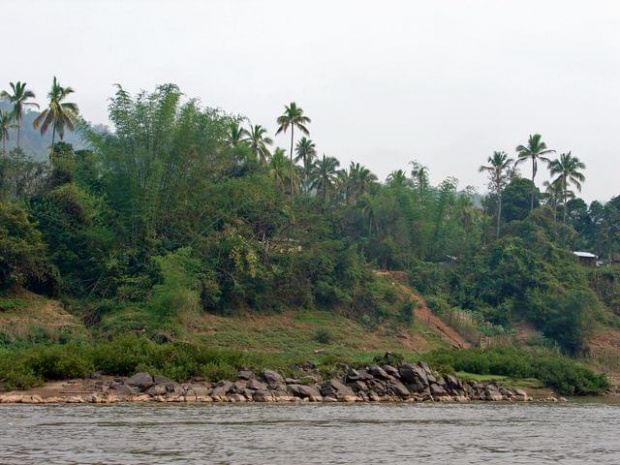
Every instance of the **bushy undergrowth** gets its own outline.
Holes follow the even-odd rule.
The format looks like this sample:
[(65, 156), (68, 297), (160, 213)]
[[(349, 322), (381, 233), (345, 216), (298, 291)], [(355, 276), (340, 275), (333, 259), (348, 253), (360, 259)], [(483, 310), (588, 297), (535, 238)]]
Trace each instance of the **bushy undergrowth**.
[(462, 350), (442, 350), (430, 353), (424, 356), (425, 360), (436, 368), (444, 370), (462, 371), (478, 374), (489, 374), (506, 376), (518, 378), (536, 378), (562, 395), (595, 395), (600, 394), (609, 387), (608, 381), (604, 375), (598, 375), (576, 362), (551, 351), (544, 351), (530, 352), (508, 347), (501, 347), (482, 351), (474, 349)]
[[(30, 388), (45, 381), (88, 377), (98, 371), (108, 375), (128, 376), (140, 371), (164, 375), (182, 382), (198, 376), (211, 381), (234, 378), (239, 369), (289, 368), (298, 362), (280, 354), (260, 354), (210, 348), (205, 346), (183, 343), (157, 344), (148, 339), (135, 336), (126, 336), (110, 342), (91, 343), (70, 343), (65, 345), (37, 346), (21, 349), (0, 349), (0, 377), (6, 390)], [(435, 368), (444, 371), (463, 371), (480, 374), (491, 374), (522, 378), (537, 378), (563, 395), (599, 394), (609, 386), (604, 376), (596, 374), (575, 362), (549, 351), (533, 353), (511, 348), (497, 348), (483, 351), (473, 349), (458, 351), (441, 350), (427, 354), (422, 357)], [(335, 373), (344, 363), (355, 366), (371, 363), (371, 359), (366, 360), (341, 354), (325, 353), (316, 362), (323, 373)]]

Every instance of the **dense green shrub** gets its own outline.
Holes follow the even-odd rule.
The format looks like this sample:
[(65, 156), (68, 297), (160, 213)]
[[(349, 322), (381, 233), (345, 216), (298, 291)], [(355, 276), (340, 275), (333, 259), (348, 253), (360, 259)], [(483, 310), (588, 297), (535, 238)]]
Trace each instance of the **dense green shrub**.
[(551, 351), (529, 352), (509, 347), (482, 350), (471, 349), (463, 350), (442, 350), (423, 355), (423, 358), (432, 365), (453, 370), (479, 374), (489, 374), (506, 376), (518, 378), (537, 378), (563, 395), (579, 395), (600, 394), (610, 387), (605, 375), (598, 375), (576, 362), (561, 356)]

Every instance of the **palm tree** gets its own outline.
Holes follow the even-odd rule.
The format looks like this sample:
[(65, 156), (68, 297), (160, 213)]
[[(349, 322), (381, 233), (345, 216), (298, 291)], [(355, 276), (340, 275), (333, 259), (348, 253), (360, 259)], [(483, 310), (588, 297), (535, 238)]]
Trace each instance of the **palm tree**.
[(556, 150), (548, 149), (546, 145), (541, 139), (541, 134), (535, 134), (529, 136), (527, 145), (520, 145), (516, 147), (516, 150), (518, 155), (518, 159), (515, 164), (515, 166), (524, 161), (531, 158), (532, 164), (532, 180), (531, 203), (531, 207), (530, 211), (533, 211), (534, 207), (535, 185), (535, 177), (537, 173), (538, 162), (540, 161), (549, 162), (550, 160), (545, 156), (554, 152)]
[(77, 104), (63, 101), (74, 91), (71, 87), (62, 87), (59, 83), (56, 77), (54, 77), (51, 90), (48, 94), (49, 102), (49, 106), (44, 110), (35, 118), (33, 126), (36, 130), (40, 125), (42, 136), (46, 133), (50, 125), (52, 126), (52, 151), (55, 143), (56, 132), (60, 136), (60, 140), (63, 141), (65, 127), (72, 131), (74, 130), (74, 125), (77, 120), (79, 110)]
[(6, 142), (9, 137), (9, 130), (17, 126), (13, 122), (14, 115), (7, 111), (0, 110), (0, 137), (2, 140), (2, 153), (5, 158), (7, 154), (6, 149)]
[(26, 84), (19, 81), (15, 83), (11, 82), (10, 85), (12, 92), (4, 91), (0, 92), (0, 96), (8, 99), (11, 104), (13, 104), (13, 113), (14, 117), (17, 122), (17, 148), (20, 149), (20, 137), (21, 123), (24, 111), (24, 107), (32, 106), (33, 107), (39, 108), (39, 104), (27, 101), (35, 96), (34, 92), (26, 89)]
[(351, 180), (352, 190), (352, 200), (366, 193), (370, 187), (378, 180), (377, 176), (364, 166), (357, 163), (351, 162), (349, 169), (349, 176)]
[(291, 184), (291, 200), (294, 204), (294, 188), (293, 184), (294, 176), (293, 172), (294, 168), (293, 157), (294, 135), (294, 129), (297, 128), (304, 134), (309, 135), (309, 131), (305, 125), (311, 122), (310, 118), (304, 115), (303, 109), (297, 106), (295, 102), (291, 102), (289, 106), (285, 106), (285, 113), (276, 119), (279, 126), (276, 132), (276, 136), (281, 132), (286, 133), (290, 126), (291, 132), (290, 154), (291, 166), (291, 174), (290, 178)]
[(585, 164), (580, 161), (578, 157), (573, 157), (570, 152), (567, 153), (561, 153), (560, 158), (550, 162), (549, 167), (552, 176), (557, 175), (557, 178), (552, 182), (557, 183), (561, 186), (562, 198), (564, 210), (564, 214), (563, 221), (566, 222), (567, 214), (567, 203), (570, 196), (570, 192), (568, 188), (569, 183), (573, 184), (577, 187), (577, 191), (581, 191), (581, 183), (585, 181), (585, 175), (580, 171), (586, 168)]
[(233, 122), (228, 125), (228, 132), (226, 136), (227, 141), (230, 147), (237, 147), (240, 143), (244, 142), (249, 135), (248, 131), (240, 126), (239, 122)]
[(309, 176), (311, 168), (312, 163), (316, 155), (316, 148), (314, 142), (306, 137), (302, 137), (298, 142), (295, 148), (296, 156), (294, 160), (296, 162), (302, 161), (304, 170), (304, 189), (306, 194), (308, 193), (309, 185)]
[(340, 165), (339, 161), (333, 157), (327, 157), (323, 153), (323, 157), (315, 162), (313, 172), (314, 178), (311, 184), (311, 188), (315, 189), (322, 192), (322, 198), (323, 202), (326, 202), (330, 191), (333, 191), (338, 181), (338, 171), (337, 169)]
[(510, 166), (513, 162), (513, 159), (509, 158), (505, 152), (495, 151), (492, 156), (488, 157), (489, 166), (480, 166), (479, 172), (488, 172), (490, 181), (489, 186), (491, 191), (495, 193), (497, 205), (497, 213), (496, 236), (499, 239), (500, 231), (500, 227), (502, 203), (502, 191), (508, 181), (510, 174)]
[(390, 186), (409, 187), (411, 183), (407, 176), (406, 172), (400, 168), (399, 170), (393, 171), (388, 175), (387, 180), (387, 184)]
[(283, 192), (285, 191), (286, 182), (291, 174), (289, 167), (290, 162), (287, 158), (285, 150), (279, 147), (278, 146), (269, 160), (268, 168), (269, 166), (269, 176), (273, 179), (277, 189)]
[(267, 130), (260, 125), (252, 125), (249, 131), (244, 130), (245, 132), (245, 136), (244, 140), (249, 146), (252, 152), (263, 165), (266, 165), (268, 159), (271, 155), (268, 146), (272, 144), (273, 140), (266, 136)]

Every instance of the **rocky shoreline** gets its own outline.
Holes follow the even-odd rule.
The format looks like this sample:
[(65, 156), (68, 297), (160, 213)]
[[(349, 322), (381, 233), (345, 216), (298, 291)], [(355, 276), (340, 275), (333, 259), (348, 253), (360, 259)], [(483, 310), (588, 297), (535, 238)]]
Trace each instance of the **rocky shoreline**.
[[(477, 382), (461, 381), (451, 375), (440, 375), (423, 362), (415, 364), (373, 365), (359, 370), (348, 368), (344, 376), (321, 380), (310, 374), (301, 379), (286, 378), (276, 371), (268, 370), (256, 374), (251, 371), (240, 371), (235, 381), (222, 381), (211, 383), (198, 380), (186, 383), (179, 383), (162, 376), (140, 373), (128, 378), (115, 378), (96, 375), (89, 379), (50, 383), (42, 387), (28, 391), (0, 393), (0, 403), (25, 403), (36, 404), (61, 403), (171, 402), (403, 402), (440, 402), (503, 401), (512, 402), (533, 400), (525, 391), (518, 389), (508, 389), (494, 382)], [(552, 397), (544, 400), (558, 401)]]

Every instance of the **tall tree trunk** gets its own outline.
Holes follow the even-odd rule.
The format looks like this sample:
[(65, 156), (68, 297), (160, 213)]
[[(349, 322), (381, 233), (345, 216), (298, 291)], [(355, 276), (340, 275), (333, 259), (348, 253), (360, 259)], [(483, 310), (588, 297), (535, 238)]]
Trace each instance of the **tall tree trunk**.
[(531, 200), (531, 207), (530, 212), (532, 212), (534, 208), (534, 204), (535, 184), (535, 176), (536, 172), (535, 167), (535, 162), (533, 158), (532, 159), (532, 167), (533, 165), (532, 172), (532, 181)]
[(568, 197), (567, 182), (565, 178), (563, 181), (563, 187), (564, 215), (563, 220), (564, 224), (566, 224), (567, 216), (567, 199)]
[(21, 148), (20, 147), (20, 141), (21, 123), (21, 119), (18, 120), (17, 131), (17, 149)]
[(54, 150), (55, 140), (56, 129), (56, 126), (55, 125), (53, 126), (52, 139), (51, 152), (55, 151)]
[(498, 190), (498, 203), (497, 222), (497, 233), (496, 238), (499, 239), (500, 233), (501, 212), (502, 208), (502, 199), (501, 194)]
[(291, 125), (291, 133), (290, 156), (290, 161), (291, 165), (290, 170), (290, 177), (291, 197), (291, 202), (294, 207), (294, 171), (293, 156), (294, 134), (294, 125)]
[(3, 144), (3, 148), (2, 152), (3, 154), (3, 158), (6, 158), (6, 135), (4, 135), (2, 139)]

